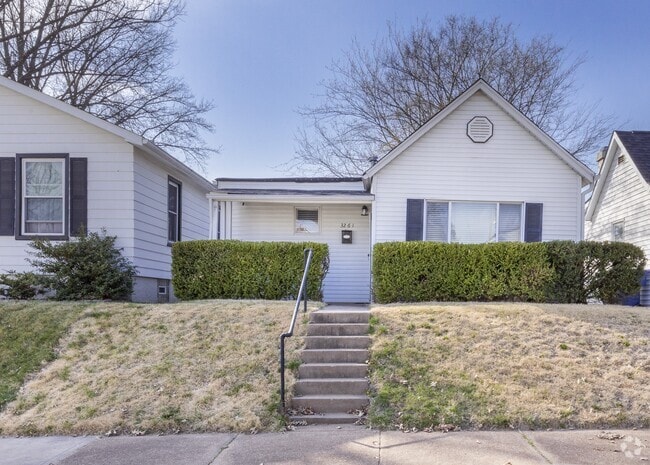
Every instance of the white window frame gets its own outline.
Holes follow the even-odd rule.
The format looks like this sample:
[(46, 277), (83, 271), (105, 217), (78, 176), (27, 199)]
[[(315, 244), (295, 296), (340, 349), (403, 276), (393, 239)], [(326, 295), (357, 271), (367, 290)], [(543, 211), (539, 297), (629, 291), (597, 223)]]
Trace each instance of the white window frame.
[[(167, 213), (168, 227), (167, 231), (168, 241), (168, 245), (179, 242), (181, 237), (181, 203), (182, 183), (173, 178), (168, 177), (167, 191), (168, 189), (167, 198)], [(169, 209), (169, 192), (170, 186), (176, 187), (176, 211), (174, 212)], [(176, 237), (173, 241), (169, 237), (169, 232), (172, 225), (174, 228)], [(175, 217), (173, 223), (170, 220), (169, 215), (174, 213)]]
[[(66, 215), (68, 210), (66, 190), (67, 192), (67, 158), (54, 156), (52, 157), (24, 157), (20, 158), (21, 164), (21, 186), (20, 199), (21, 203), (20, 218), (20, 230), (21, 236), (28, 237), (34, 236), (39, 237), (67, 237), (66, 228)], [(45, 199), (49, 198), (54, 199), (61, 199), (62, 204), (61, 221), (61, 232), (55, 233), (51, 232), (41, 233), (27, 232), (26, 224), (27, 224), (27, 198), (32, 198)], [(26, 167), (27, 163), (45, 163), (60, 162), (62, 177), (61, 184), (61, 195), (53, 196), (47, 196), (43, 195), (35, 196), (27, 196)]]
[[(313, 235), (320, 234), (322, 229), (321, 226), (322, 217), (321, 214), (321, 207), (305, 206), (295, 206), (293, 214), (293, 229), (294, 235)], [(318, 230), (313, 232), (307, 231), (299, 231), (297, 227), (298, 217), (298, 210), (311, 211), (317, 211), (317, 222)]]
[(502, 201), (482, 201), (460, 200), (441, 200), (427, 199), (425, 202), (425, 208), (423, 222), (423, 236), (424, 240), (427, 240), (427, 219), (429, 203), (445, 203), (448, 205), (447, 214), (447, 237), (445, 243), (450, 243), (452, 226), (452, 213), (454, 204), (484, 204), (497, 205), (496, 214), (495, 237), (495, 242), (499, 242), (500, 205), (504, 204), (520, 206), (520, 232), (518, 242), (523, 242), (524, 238), (524, 210), (525, 202)]
[[(611, 233), (612, 235), (612, 241), (619, 242), (621, 242), (625, 240), (625, 222), (626, 221), (622, 220), (621, 221), (617, 221), (612, 223)], [(620, 237), (619, 236), (618, 238), (616, 232), (618, 227), (619, 228), (621, 232)]]

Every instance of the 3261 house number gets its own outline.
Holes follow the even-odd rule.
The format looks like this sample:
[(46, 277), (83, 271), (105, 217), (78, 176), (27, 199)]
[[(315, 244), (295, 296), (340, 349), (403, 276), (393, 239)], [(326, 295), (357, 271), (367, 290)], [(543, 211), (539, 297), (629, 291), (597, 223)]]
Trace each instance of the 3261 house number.
[(342, 222), (340, 227), (342, 228), (346, 228), (346, 229), (350, 228), (354, 228), (355, 226), (355, 224), (353, 223), (348, 223)]

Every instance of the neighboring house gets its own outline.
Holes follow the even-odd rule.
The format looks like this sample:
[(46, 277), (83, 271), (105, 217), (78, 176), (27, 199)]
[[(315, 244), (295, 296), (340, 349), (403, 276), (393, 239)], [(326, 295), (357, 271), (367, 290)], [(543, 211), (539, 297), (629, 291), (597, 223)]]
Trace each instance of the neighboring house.
[[(586, 214), (586, 239), (601, 241), (625, 241), (636, 245), (643, 249), (646, 257), (650, 256), (650, 131), (614, 131), (608, 146), (598, 153), (599, 174), (592, 197), (589, 201)], [(644, 284), (641, 291), (641, 305), (650, 305), (650, 286)]]
[(132, 298), (136, 301), (166, 301), (170, 299), (171, 257), (171, 244), (178, 240), (204, 239), (209, 236), (209, 213), (206, 195), (212, 188), (212, 184), (161, 149), (139, 136), (39, 92), (4, 78), (0, 78), (0, 273), (10, 270), (28, 271), (29, 241), (38, 238), (68, 240), (78, 234), (82, 226), (89, 231), (106, 230), (108, 234), (117, 236), (117, 245), (136, 267), (138, 273)]
[(263, 241), (312, 241), (328, 243), (330, 248), (330, 270), (324, 282), (324, 300), (330, 302), (368, 302), (371, 298), (371, 253), (373, 244), (388, 241), (421, 240), (472, 243), (504, 241), (581, 240), (583, 236), (585, 192), (593, 181), (594, 174), (510, 104), (483, 80), (479, 80), (466, 91), (358, 178), (217, 179), (211, 195), (211, 238)]

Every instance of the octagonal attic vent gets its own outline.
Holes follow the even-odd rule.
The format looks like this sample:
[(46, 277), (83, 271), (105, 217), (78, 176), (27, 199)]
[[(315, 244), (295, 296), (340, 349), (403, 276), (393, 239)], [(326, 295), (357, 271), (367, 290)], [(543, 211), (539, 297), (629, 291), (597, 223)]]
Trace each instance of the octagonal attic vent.
[(467, 135), (473, 142), (478, 143), (485, 143), (492, 137), (493, 133), (493, 124), (487, 117), (483, 116), (475, 116), (468, 122), (467, 127)]

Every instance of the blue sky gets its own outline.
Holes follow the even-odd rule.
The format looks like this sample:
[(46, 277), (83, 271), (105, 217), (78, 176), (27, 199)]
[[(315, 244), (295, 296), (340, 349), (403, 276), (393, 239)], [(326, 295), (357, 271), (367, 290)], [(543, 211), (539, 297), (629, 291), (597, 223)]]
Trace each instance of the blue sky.
[(575, 97), (579, 105), (600, 102), (600, 110), (616, 117), (618, 124), (611, 129), (650, 129), (650, 0), (587, 1), (417, 0), (188, 0), (186, 14), (175, 30), (178, 47), (175, 58), (177, 74), (184, 78), (196, 96), (214, 101), (215, 109), (206, 116), (215, 126), (216, 132), (207, 136), (208, 143), (222, 152), (210, 159), (205, 174), (209, 179), (217, 177), (270, 177), (287, 175), (277, 167), (290, 159), (294, 152), (294, 136), (301, 123), (297, 108), (316, 104), (320, 81), (332, 76), (327, 67), (347, 51), (354, 38), (362, 45), (386, 35), (388, 21), (406, 30), (419, 18), (428, 18), (434, 24), (449, 14), (473, 16), (483, 19), (498, 17), (515, 25), (519, 37), (524, 40), (539, 34), (549, 34), (576, 56), (585, 54), (587, 61), (580, 69), (576, 81), (581, 88)]

